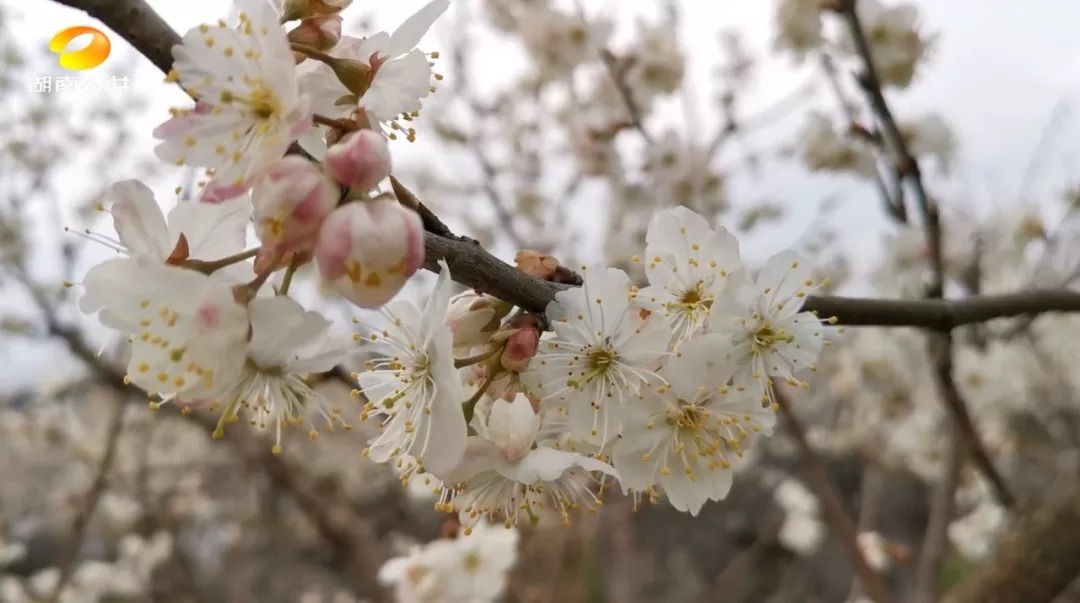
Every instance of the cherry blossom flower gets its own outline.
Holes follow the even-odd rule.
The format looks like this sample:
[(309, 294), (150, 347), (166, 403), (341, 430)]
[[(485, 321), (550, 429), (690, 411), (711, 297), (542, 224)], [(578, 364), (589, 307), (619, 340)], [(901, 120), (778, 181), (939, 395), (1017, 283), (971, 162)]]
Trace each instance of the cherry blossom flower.
[(498, 600), (506, 586), (508, 572), (517, 561), (518, 530), (480, 523), (469, 533), (453, 539), (439, 539), (422, 546), (413, 547), (409, 554), (388, 560), (379, 570), (378, 579), (381, 584), (394, 587), (395, 600), (400, 603), (492, 603)]
[(755, 279), (751, 280), (743, 269), (731, 274), (724, 294), (716, 300), (706, 325), (706, 330), (728, 336), (734, 347), (728, 357), (735, 367), (734, 382), (737, 387), (751, 387), (760, 391), (762, 402), (770, 405), (776, 402), (771, 381), (773, 377), (785, 380), (789, 385), (806, 385), (795, 376), (806, 370), (813, 370), (821, 349), (827, 344), (821, 319), (811, 312), (800, 312), (806, 295), (822, 284), (814, 282), (808, 262), (801, 260), (796, 252), (788, 250), (772, 256)]
[(733, 476), (732, 468), (754, 436), (771, 434), (776, 415), (769, 409), (763, 409), (755, 396), (727, 387), (734, 368), (725, 361), (732, 344), (723, 335), (705, 334), (690, 340), (661, 372), (671, 385), (660, 386), (644, 394), (641, 400), (627, 407), (622, 437), (615, 444), (612, 457), (624, 489), (642, 492), (658, 484), (674, 508), (696, 515), (707, 500), (722, 500), (731, 488)]
[[(367, 38), (344, 36), (328, 54), (338, 58), (355, 61), (366, 70), (359, 90), (349, 90), (328, 64), (306, 61), (298, 67), (300, 87), (312, 94), (314, 109), (318, 114), (335, 117), (348, 117), (358, 107), (366, 112), (372, 122), (389, 124), (391, 130), (403, 130), (396, 118), (412, 119), (422, 106), (422, 100), (432, 92), (433, 71), (427, 55), (415, 47), (437, 19), (449, 6), (449, 0), (434, 0), (409, 18), (391, 34), (382, 31)], [(313, 135), (305, 139), (304, 146), (318, 157), (324, 152)], [(351, 107), (338, 102), (351, 94), (354, 100)], [(404, 130), (411, 139), (414, 133), (410, 130)], [(390, 138), (396, 138), (396, 134), (390, 132)]]
[[(214, 260), (240, 252), (244, 247), (246, 226), (250, 212), (250, 204), (242, 198), (219, 204), (180, 202), (165, 217), (151, 190), (139, 180), (125, 180), (114, 184), (106, 190), (100, 209), (111, 213), (117, 239), (90, 232), (87, 237), (121, 253), (123, 257), (107, 260), (91, 268), (83, 278), (84, 292), (79, 301), (80, 310), (90, 315), (102, 310), (106, 299), (132, 279), (136, 267), (131, 262), (132, 257), (160, 263), (187, 259)], [(116, 322), (121, 319), (105, 309), (100, 316), (106, 325), (119, 328)], [(237, 270), (217, 272), (216, 277), (236, 281)]]
[(96, 300), (102, 310), (119, 319), (114, 326), (123, 329), (131, 342), (127, 376), (131, 382), (153, 395), (168, 399), (178, 396), (186, 399), (211, 398), (234, 384), (243, 369), (249, 326), (247, 309), (236, 301), (230, 285), (199, 272), (156, 262), (144, 257), (136, 257), (126, 263), (127, 272)]
[(307, 311), (296, 301), (286, 296), (268, 296), (254, 299), (248, 307), (251, 329), (251, 337), (244, 355), (245, 359), (242, 372), (228, 390), (213, 399), (224, 406), (215, 436), (221, 435), (224, 425), (243, 414), (254, 427), (273, 430), (275, 440), (272, 450), (280, 453), (282, 430), (287, 427), (308, 425), (309, 434), (313, 439), (317, 434), (314, 423), (307, 421), (312, 415), (323, 420), (328, 431), (334, 431), (336, 423), (348, 429), (349, 425), (340, 417), (340, 410), (327, 398), (314, 390), (304, 381), (309, 374), (329, 371), (345, 357), (345, 348), (327, 335), (332, 323), (316, 312)]
[(633, 291), (627, 274), (621, 270), (598, 266), (583, 270), (584, 283), (582, 287), (559, 292), (547, 309), (547, 317), (555, 335), (541, 341), (540, 348), (529, 369), (520, 376), (530, 390), (545, 401), (565, 405), (569, 413), (571, 430), (575, 436), (597, 444), (608, 442), (621, 431), (623, 409), (645, 386), (663, 383), (656, 371), (663, 361), (673, 334), (667, 324), (656, 320), (640, 323), (633, 318), (629, 307)]
[(838, 135), (830, 119), (821, 113), (813, 112), (808, 116), (807, 121), (800, 135), (801, 140), (799, 150), (800, 158), (811, 171), (822, 171), (845, 172), (867, 179), (876, 177), (877, 173), (876, 161), (871, 149), (855, 140), (846, 139)]
[[(914, 3), (902, 3), (886, 6), (879, 0), (859, 0), (856, 6), (862, 26), (870, 46), (870, 52), (878, 77), (883, 85), (904, 89), (909, 86), (920, 63), (927, 55), (935, 38), (921, 31), (918, 8)], [(851, 54), (856, 54), (857, 50), (850, 36), (844, 35), (839, 42), (840, 48)]]
[(678, 340), (686, 340), (702, 327), (715, 299), (723, 289), (727, 276), (741, 267), (738, 242), (732, 234), (722, 227), (713, 230), (702, 216), (684, 207), (675, 207), (656, 214), (648, 227), (644, 264), (650, 285), (640, 291), (638, 299), (657, 305), (670, 322)]
[(449, 300), (451, 283), (449, 267), (440, 259), (441, 271), (434, 291), (423, 312), (407, 300), (398, 300), (383, 307), (380, 312), (391, 322), (385, 329), (372, 335), (367, 344), (379, 359), (367, 362), (367, 369), (356, 375), (361, 391), (368, 400), (364, 413), (385, 416), (383, 431), (370, 441), (365, 454), (377, 462), (386, 462), (402, 454), (412, 456), (425, 469), (439, 475), (457, 465), (465, 451), (466, 428), (462, 405), (465, 400), (464, 388), (454, 362), (452, 333), (443, 323)]
[(541, 417), (535, 413), (532, 404), (524, 394), (519, 394), (511, 401), (494, 399), (485, 421), (476, 427), (479, 435), (469, 437), (467, 449), (461, 464), (443, 476), (444, 482), (454, 488), (444, 492), (441, 507), (458, 510), (463, 525), (470, 528), (488, 518), (492, 521), (503, 520), (507, 526), (515, 525), (523, 514), (535, 520), (540, 509), (553, 510), (568, 524), (570, 511), (580, 505), (591, 508), (599, 506), (599, 500), (592, 490), (599, 484), (592, 472), (617, 477), (616, 469), (597, 459), (539, 444), (537, 440), (541, 427)]
[(300, 94), (294, 74), (295, 66), (293, 55), (275, 9), (267, 0), (236, 0), (238, 23), (232, 28), (222, 21), (215, 25), (201, 25), (188, 31), (173, 51), (174, 63), (168, 79), (179, 82), (198, 101), (194, 109), (173, 109), (173, 117), (154, 130), (154, 136), (163, 141), (154, 149), (159, 158), (181, 165), (203, 166), (214, 172), (214, 180), (210, 186), (244, 186), (284, 154), (287, 149), (312, 123), (307, 97)]
[(774, 48), (789, 50), (800, 60), (809, 52), (819, 47), (824, 41), (822, 33), (822, 0), (782, 0), (777, 6), (776, 19), (778, 32), (774, 44)]

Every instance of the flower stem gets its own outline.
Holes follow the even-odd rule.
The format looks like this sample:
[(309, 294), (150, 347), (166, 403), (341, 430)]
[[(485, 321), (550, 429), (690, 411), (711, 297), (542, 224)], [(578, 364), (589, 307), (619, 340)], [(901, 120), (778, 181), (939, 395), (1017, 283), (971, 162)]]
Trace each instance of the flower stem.
[(485, 379), (485, 380), (472, 397), (471, 397), (463, 403), (463, 412), (467, 426), (470, 423), (475, 411), (475, 407), (477, 403), (494, 381), (494, 379), (489, 377)]
[(301, 53), (310, 58), (315, 59), (332, 66), (332, 63), (337, 60), (335, 57), (310, 46), (296, 43), (291, 43), (290, 46), (293, 51)]
[(182, 264), (183, 267), (201, 272), (208, 275), (222, 268), (238, 263), (256, 256), (261, 248), (254, 248), (216, 260), (208, 261), (191, 259), (185, 260)]
[(454, 363), (456, 368), (462, 368), (474, 365), (484, 361), (493, 356), (501, 350), (503, 346), (491, 346), (489, 349), (479, 354), (472, 356), (463, 358), (455, 359)]
[(329, 117), (316, 113), (312, 116), (315, 123), (346, 131), (354, 131), (361, 128), (355, 123), (349, 120)]
[(287, 295), (290, 288), (293, 277), (300, 265), (298, 258), (295, 255), (287, 267), (284, 273), (282, 282), (279, 291), (279, 295)]

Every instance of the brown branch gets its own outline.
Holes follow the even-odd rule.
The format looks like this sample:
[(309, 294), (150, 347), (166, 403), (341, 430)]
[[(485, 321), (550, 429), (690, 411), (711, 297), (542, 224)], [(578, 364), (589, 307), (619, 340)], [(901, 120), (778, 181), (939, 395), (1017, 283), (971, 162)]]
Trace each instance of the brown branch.
[(877, 603), (889, 603), (892, 598), (879, 572), (870, 564), (858, 542), (856, 526), (847, 515), (835, 487), (831, 482), (825, 465), (808, 440), (803, 425), (791, 407), (791, 401), (783, 391), (777, 388), (775, 393), (780, 413), (797, 448), (807, 471), (810, 485), (821, 502), (825, 519), (841, 542), (850, 558), (855, 571), (867, 595)]
[[(842, 4), (842, 14), (864, 68), (858, 79), (879, 122), (888, 145), (898, 157), (897, 175), (911, 184), (925, 230), (931, 271), (931, 281), (924, 295), (931, 300), (939, 300), (944, 297), (945, 271), (943, 252), (944, 230), (937, 205), (926, 193), (917, 159), (912, 155), (884, 96), (883, 89), (874, 64), (869, 43), (861, 24), (857, 9), (857, 0), (845, 0)], [(938, 334), (931, 334), (928, 343), (930, 354), (934, 360), (936, 385), (953, 422), (963, 435), (976, 466), (990, 482), (998, 500), (1004, 507), (1012, 507), (1014, 498), (1001, 475), (995, 467), (972, 420), (966, 404), (953, 379), (952, 338), (947, 329)]]
[(938, 589), (941, 572), (949, 549), (948, 536), (948, 527), (952, 520), (955, 510), (955, 495), (966, 456), (965, 442), (962, 434), (954, 425), (950, 430), (950, 442), (943, 474), (936, 486), (931, 499), (930, 516), (926, 527), (911, 597), (912, 603), (934, 603), (938, 598)]
[(105, 449), (91, 485), (85, 496), (82, 504), (72, 522), (70, 539), (61, 554), (58, 564), (60, 575), (47, 601), (54, 603), (60, 600), (65, 588), (73, 576), (79, 552), (86, 537), (88, 528), (98, 504), (108, 485), (108, 475), (115, 458), (128, 404), (117, 400), (115, 409), (107, 430)]
[(631, 123), (647, 143), (651, 145), (654, 141), (644, 125), (640, 108), (633, 96), (633, 92), (629, 87), (625, 79), (625, 71), (628, 65), (626, 62), (621, 63), (610, 51), (603, 49), (600, 54), (601, 58), (607, 69), (617, 90), (624, 102)]
[(963, 436), (975, 465), (989, 482), (997, 502), (1007, 509), (1015, 506), (1015, 498), (999, 471), (995, 467), (981, 438), (953, 377), (952, 338), (948, 333), (936, 336), (937, 341), (931, 341), (931, 351), (935, 358), (935, 375), (943, 400), (955, 426)]
[[(907, 223), (907, 213), (904, 198), (904, 192), (900, 177), (893, 170), (894, 194), (890, 191), (878, 170), (875, 167), (874, 181), (881, 197), (886, 213), (900, 223)], [(821, 66), (831, 89), (849, 126), (857, 126), (858, 122), (854, 109), (846, 97), (840, 83), (836, 67), (830, 55), (823, 52), (820, 56)]]
[(1025, 504), (1014, 513), (1009, 528), (999, 539), (995, 552), (949, 593), (944, 603), (1040, 603), (1053, 601), (1080, 572), (1080, 490), (1069, 478), (1056, 481), (1058, 488), (1049, 492), (1041, 501)]

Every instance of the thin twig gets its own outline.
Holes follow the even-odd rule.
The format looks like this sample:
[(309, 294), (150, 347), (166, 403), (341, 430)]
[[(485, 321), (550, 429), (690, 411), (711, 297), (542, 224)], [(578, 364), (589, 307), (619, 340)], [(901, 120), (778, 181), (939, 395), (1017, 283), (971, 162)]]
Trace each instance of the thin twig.
[[(873, 531), (876, 523), (879, 507), (878, 503), (883, 484), (883, 480), (875, 463), (867, 463), (862, 472), (859, 506), (856, 530), (860, 534)], [(852, 581), (847, 601), (857, 601), (863, 592), (862, 583), (856, 579)]]
[[(898, 222), (907, 223), (907, 214), (903, 188), (899, 178), (893, 170), (894, 187), (891, 193), (877, 168), (875, 169), (874, 180), (887, 214)], [(820, 61), (823, 72), (846, 120), (851, 124), (857, 124), (858, 120), (852, 106), (844, 94), (835, 65), (829, 53), (821, 52)]]
[(60, 600), (64, 590), (73, 576), (79, 552), (86, 537), (88, 528), (98, 504), (108, 485), (108, 475), (115, 459), (119, 441), (123, 428), (125, 414), (129, 406), (124, 400), (118, 400), (107, 430), (105, 449), (90, 487), (83, 499), (83, 501), (72, 522), (70, 537), (57, 565), (60, 571), (59, 578), (48, 599), (49, 603), (56, 603)]
[[(920, 212), (926, 237), (931, 271), (931, 281), (926, 290), (926, 297), (930, 299), (944, 298), (945, 276), (943, 245), (945, 235), (938, 207), (926, 192), (917, 159), (912, 155), (884, 96), (882, 86), (872, 59), (872, 53), (857, 11), (857, 0), (845, 0), (842, 7), (842, 14), (864, 67), (858, 80), (868, 98), (869, 103), (882, 128), (886, 142), (898, 157), (897, 174), (912, 186), (917, 206)], [(994, 465), (968, 412), (967, 405), (953, 379), (952, 354), (953, 342), (950, 333), (943, 332), (929, 336), (930, 355), (935, 359), (935, 376), (937, 387), (953, 421), (962, 432), (976, 466), (990, 482), (999, 501), (1005, 507), (1012, 506), (1014, 499), (1003, 478)]]
[(893, 600), (881, 576), (869, 562), (858, 542), (856, 526), (847, 515), (841, 500), (829, 478), (828, 472), (823, 462), (809, 442), (803, 425), (791, 407), (791, 401), (779, 387), (775, 392), (781, 415), (806, 467), (810, 485), (822, 503), (824, 515), (826, 520), (843, 545), (854, 567), (855, 572), (869, 597), (877, 603), (888, 603)]
[(965, 457), (965, 445), (962, 433), (953, 424), (949, 431), (949, 448), (942, 477), (936, 485), (931, 500), (930, 515), (925, 532), (910, 603), (934, 603), (937, 599), (939, 580), (948, 550), (948, 527), (952, 520), (955, 510), (955, 496)]
[(617, 90), (622, 98), (626, 107), (630, 122), (648, 144), (653, 144), (654, 140), (644, 125), (640, 108), (633, 97), (633, 93), (625, 79), (626, 64), (620, 65), (618, 59), (609, 51), (605, 49), (600, 52), (601, 58), (607, 69)]

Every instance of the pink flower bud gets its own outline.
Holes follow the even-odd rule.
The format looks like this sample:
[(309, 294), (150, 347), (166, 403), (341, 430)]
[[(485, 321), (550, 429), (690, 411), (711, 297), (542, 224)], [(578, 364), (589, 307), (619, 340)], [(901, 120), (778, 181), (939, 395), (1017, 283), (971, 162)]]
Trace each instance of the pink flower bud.
[(538, 350), (540, 339), (540, 331), (535, 318), (525, 314), (513, 322), (511, 333), (507, 341), (501, 357), (501, 363), (504, 369), (514, 372), (521, 372), (527, 369)]
[(422, 266), (424, 258), (424, 234), (422, 221), (416, 212), (401, 205), (393, 198), (383, 197), (370, 201), (354, 201), (337, 208), (324, 220), (315, 248), (315, 259), (321, 275), (343, 296), (363, 308), (377, 308), (392, 299), (414, 273)]
[(253, 216), (257, 233), (264, 245), (271, 248), (292, 250), (309, 248), (313, 244), (324, 219), (336, 206), (340, 197), (340, 189), (316, 164), (301, 157), (290, 155), (278, 160), (256, 182), (252, 192)]
[(466, 291), (451, 298), (444, 321), (454, 334), (454, 348), (482, 346), (486, 344), (512, 306), (494, 297), (470, 291)]
[(336, 181), (357, 191), (366, 191), (371, 189), (391, 173), (391, 159), (388, 145), (384, 136), (380, 133), (372, 130), (365, 129), (353, 132), (328, 149), (325, 157), (324, 164), (328, 172)]
[(342, 19), (340, 15), (335, 14), (327, 16), (317, 17), (303, 20), (300, 25), (288, 32), (287, 38), (290, 42), (300, 44), (321, 50), (327, 50), (333, 48), (341, 38)]

